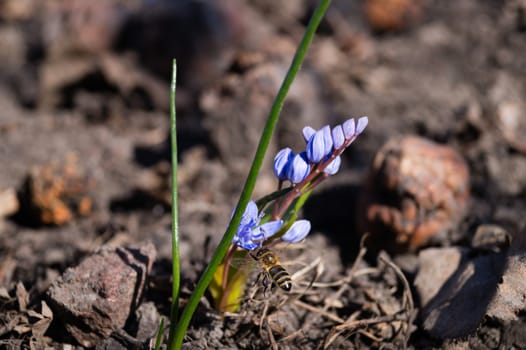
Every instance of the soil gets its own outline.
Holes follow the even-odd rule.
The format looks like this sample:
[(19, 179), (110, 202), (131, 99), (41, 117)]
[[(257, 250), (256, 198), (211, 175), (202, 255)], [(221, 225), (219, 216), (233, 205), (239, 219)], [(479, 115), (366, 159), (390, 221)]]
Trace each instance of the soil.
[[(276, 189), (271, 167), (272, 156), (283, 146), (299, 151), (305, 146), (300, 130), (306, 125), (317, 128), (367, 114), (369, 127), (344, 154), (340, 172), (317, 188), (301, 214), (312, 222), (312, 232), (304, 243), (287, 246), (278, 253), (293, 277), (293, 292), (263, 291), (254, 274), (238, 313), (225, 315), (214, 310), (209, 294), (202, 299), (185, 339), (184, 349), (399, 349), (526, 349), (525, 227), (526, 161), (526, 5), (521, 0), (384, 1), (390, 10), (382, 12), (382, 1), (334, 1), (311, 47), (307, 59), (287, 99), (253, 197), (258, 198)], [(179, 203), (182, 276), (181, 305), (185, 304), (229, 220), (247, 174), (265, 119), (315, 3), (308, 0), (280, 2), (227, 0), (223, 1), (64, 1), (8, 0), (0, 2), (0, 277), (0, 349), (142, 349), (151, 347), (161, 317), (168, 317), (171, 292), (169, 94), (171, 59), (178, 58)], [(426, 235), (435, 237), (405, 251), (377, 243), (374, 251), (361, 241), (362, 200), (374, 155), (389, 140), (414, 134), (457, 151), (469, 168), (470, 197), (465, 208), (446, 226)], [(109, 254), (114, 261), (146, 247), (148, 261), (135, 264), (116, 280), (138, 278), (126, 305), (115, 310), (108, 298), (120, 295), (119, 288), (97, 296), (101, 323), (78, 327), (79, 314), (67, 313), (55, 298), (57, 289), (72, 278), (83, 281), (79, 271)], [(111, 275), (123, 269), (116, 261), (104, 283), (112, 285)], [(72, 288), (68, 297), (74, 303), (77, 296)]]

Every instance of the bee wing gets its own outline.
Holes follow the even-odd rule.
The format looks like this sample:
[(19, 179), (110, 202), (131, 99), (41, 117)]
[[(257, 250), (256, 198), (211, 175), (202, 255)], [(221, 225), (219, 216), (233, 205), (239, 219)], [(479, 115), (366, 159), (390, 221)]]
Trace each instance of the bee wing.
[(249, 271), (253, 269), (256, 265), (256, 261), (253, 259), (248, 255), (244, 257), (236, 257), (232, 258), (229, 265), (239, 270)]

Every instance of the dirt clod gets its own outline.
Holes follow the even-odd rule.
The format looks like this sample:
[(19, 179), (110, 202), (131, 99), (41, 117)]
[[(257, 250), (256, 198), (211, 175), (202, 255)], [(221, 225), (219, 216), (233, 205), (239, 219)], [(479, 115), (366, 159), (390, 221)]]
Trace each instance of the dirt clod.
[(434, 235), (454, 227), (465, 214), (469, 197), (469, 171), (465, 162), (459, 154), (451, 148), (422, 138), (410, 136), (389, 141), (377, 152), (372, 165), (363, 197), (362, 206), (364, 213), (360, 218), (363, 232), (370, 232), (373, 245), (394, 251), (414, 250), (426, 244)]
[(86, 216), (91, 213), (93, 204), (90, 192), (94, 189), (94, 181), (83, 173), (78, 164), (78, 157), (74, 154), (70, 154), (61, 162), (54, 162), (38, 167), (34, 167), (31, 171), (24, 185), (23, 196), (24, 214), (31, 216), (30, 220), (43, 224), (52, 225), (63, 225), (72, 219), (74, 215)]

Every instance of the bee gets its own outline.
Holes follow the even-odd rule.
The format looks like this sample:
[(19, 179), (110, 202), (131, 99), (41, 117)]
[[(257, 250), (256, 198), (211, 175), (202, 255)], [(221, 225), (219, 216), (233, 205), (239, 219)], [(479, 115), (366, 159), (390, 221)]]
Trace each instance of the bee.
[(269, 279), (275, 283), (278, 287), (287, 292), (291, 290), (292, 286), (292, 282), (290, 274), (287, 271), (280, 263), (278, 258), (276, 254), (267, 248), (258, 248), (254, 253), (250, 252), (250, 256), (256, 261), (265, 274), (265, 278), (262, 283), (266, 286)]

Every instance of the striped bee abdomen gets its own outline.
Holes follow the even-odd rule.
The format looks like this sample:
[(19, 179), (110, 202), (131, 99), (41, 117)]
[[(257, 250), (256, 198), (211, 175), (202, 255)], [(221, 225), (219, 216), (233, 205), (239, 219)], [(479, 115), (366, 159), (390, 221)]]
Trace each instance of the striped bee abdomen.
[(268, 271), (268, 273), (274, 281), (279, 287), (287, 292), (291, 290), (292, 286), (292, 282), (290, 274), (280, 265), (279, 265), (271, 267)]

